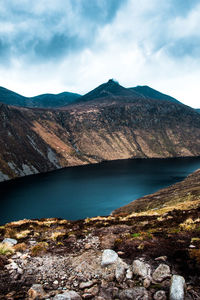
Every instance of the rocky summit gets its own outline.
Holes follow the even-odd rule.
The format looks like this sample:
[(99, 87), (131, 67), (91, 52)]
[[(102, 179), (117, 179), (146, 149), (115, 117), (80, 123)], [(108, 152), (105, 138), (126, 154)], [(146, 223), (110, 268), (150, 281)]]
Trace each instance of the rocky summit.
[(81, 165), (111, 160), (135, 158), (155, 158), (200, 156), (200, 114), (195, 110), (180, 103), (167, 100), (153, 99), (135, 90), (124, 88), (114, 81), (110, 80), (83, 96), (78, 98), (71, 104), (58, 109), (30, 108), (10, 106), (0, 103), (0, 137), (1, 141), (0, 148), (0, 181), (11, 179), (22, 176), (49, 171), (64, 167)]
[[(200, 299), (200, 219), (199, 170), (180, 183), (148, 196), (148, 209), (142, 205), (139, 212), (137, 206), (128, 212), (118, 211), (118, 214), (105, 217), (96, 217), (75, 221), (56, 219), (26, 220), (14, 222), (0, 226), (0, 299), (86, 299), (105, 300), (114, 299), (187, 300)], [(173, 201), (172, 194), (177, 196)], [(157, 199), (156, 206), (153, 200)]]

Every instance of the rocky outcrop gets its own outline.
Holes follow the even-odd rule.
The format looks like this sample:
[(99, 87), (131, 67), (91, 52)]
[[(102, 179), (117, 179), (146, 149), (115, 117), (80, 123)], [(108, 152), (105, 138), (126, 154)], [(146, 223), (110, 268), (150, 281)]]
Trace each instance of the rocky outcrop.
[(132, 92), (111, 81), (81, 98), (80, 103), (74, 104), (58, 110), (32, 109), (7, 106), (2, 104), (0, 108), (0, 137), (1, 141), (0, 150), (0, 181), (37, 173), (49, 171), (64, 167), (96, 163), (108, 160), (139, 158), (158, 158), (192, 156), (200, 156), (200, 115), (193, 109), (181, 104), (151, 99)]

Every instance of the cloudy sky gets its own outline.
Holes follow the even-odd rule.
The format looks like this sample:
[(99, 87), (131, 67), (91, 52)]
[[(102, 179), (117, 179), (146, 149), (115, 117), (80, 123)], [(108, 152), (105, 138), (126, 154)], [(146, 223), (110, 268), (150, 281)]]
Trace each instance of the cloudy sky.
[(64, 91), (77, 92), (83, 94), (111, 78), (118, 80), (120, 84), (126, 87), (132, 87), (138, 85), (148, 85), (163, 92), (171, 95), (184, 103), (194, 107), (200, 107), (200, 0), (194, 0), (55, 0), (0, 0), (0, 85), (27, 96), (32, 96), (47, 92), (58, 93)]

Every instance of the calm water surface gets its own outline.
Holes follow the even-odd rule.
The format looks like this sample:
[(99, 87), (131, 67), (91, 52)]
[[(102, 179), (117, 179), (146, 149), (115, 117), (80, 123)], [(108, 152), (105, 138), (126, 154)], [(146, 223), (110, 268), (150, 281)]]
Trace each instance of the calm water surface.
[(186, 158), (182, 159), (148, 159), (126, 160), (111, 162), (106, 162), (101, 164), (95, 165), (68, 168), (44, 174), (30, 176), (2, 183), (0, 183), (0, 200), (1, 204), (0, 217), (0, 224), (11, 221), (27, 218), (58, 217), (72, 220), (82, 218), (100, 215), (108, 215), (113, 210), (147, 194), (155, 192), (159, 189), (181, 180), (200, 167), (200, 158)]

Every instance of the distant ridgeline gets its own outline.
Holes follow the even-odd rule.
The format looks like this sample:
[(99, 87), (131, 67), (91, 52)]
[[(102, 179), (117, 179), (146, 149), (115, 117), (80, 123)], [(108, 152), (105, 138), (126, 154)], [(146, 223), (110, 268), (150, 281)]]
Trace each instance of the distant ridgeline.
[[(91, 99), (101, 98), (105, 96), (112, 96), (115, 94), (123, 96), (135, 96), (140, 98), (144, 98), (162, 100), (168, 101), (176, 103), (182, 103), (171, 96), (169, 96), (147, 86), (140, 86), (129, 88), (122, 88), (117, 82), (111, 79), (106, 83), (99, 86), (99, 87), (83, 96), (80, 95), (80, 94), (68, 92), (64, 92), (57, 94), (44, 94), (33, 97), (25, 97), (19, 94), (7, 89), (3, 87), (0, 87), (0, 102), (9, 105), (20, 106), (24, 107), (37, 108), (56, 108), (65, 106), (70, 104), (79, 102), (93, 100)], [(198, 111), (200, 112), (200, 108)], [(106, 89), (103, 88), (106, 87)]]
[(65, 92), (58, 94), (44, 94), (33, 97), (25, 97), (21, 95), (2, 87), (0, 87), (0, 102), (4, 103), (5, 104), (17, 106), (42, 108), (54, 108), (64, 106), (69, 104), (75, 100), (80, 97), (80, 95), (75, 93)]
[(64, 167), (81, 165), (111, 160), (135, 158), (156, 158), (200, 156), (200, 114), (194, 109), (172, 98), (146, 86), (139, 86), (135, 88), (125, 88), (113, 80), (109, 80), (83, 96), (67, 92), (56, 95), (46, 94), (31, 98), (27, 98), (3, 88), (0, 88), (0, 103), (0, 181), (22, 176), (53, 170)]

